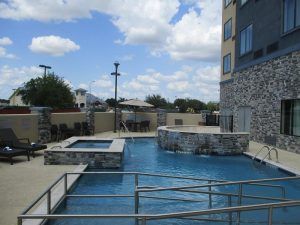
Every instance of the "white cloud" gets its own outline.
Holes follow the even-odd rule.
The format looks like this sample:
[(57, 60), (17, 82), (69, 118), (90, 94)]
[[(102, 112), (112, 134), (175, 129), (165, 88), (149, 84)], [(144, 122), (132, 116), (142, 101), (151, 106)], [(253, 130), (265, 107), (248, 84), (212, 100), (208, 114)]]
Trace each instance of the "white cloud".
[(17, 57), (13, 54), (7, 53), (5, 48), (4, 48), (0, 46), (0, 58), (4, 58), (13, 59)]
[(33, 66), (29, 67), (21, 67), (13, 68), (6, 65), (5, 65), (0, 68), (0, 95), (4, 98), (8, 98), (12, 93), (12, 89), (17, 88), (21, 86), (32, 78), (34, 78), (42, 74), (42, 72), (41, 68)]
[(6, 37), (2, 37), (4, 38), (0, 38), (0, 45), (4, 46), (5, 45), (11, 45), (13, 42), (10, 38)]
[[(185, 0), (180, 2), (177, 0), (109, 0), (91, 0), (87, 1), (83, 0), (62, 0), (52, 1), (30, 0), (8, 0), (0, 4), (0, 18), (19, 20), (30, 19), (41, 21), (72, 21), (83, 18), (92, 18), (91, 12), (97, 12), (106, 14), (112, 17), (111, 21), (119, 30), (124, 36), (123, 40), (119, 39), (113, 41), (117, 44), (147, 45), (152, 55), (157, 56), (167, 53), (174, 59), (179, 60), (189, 59), (196, 60), (218, 60), (220, 50), (221, 26), (221, 9), (222, 1), (218, 0)], [(176, 16), (179, 10), (180, 4), (186, 4), (190, 10), (176, 21), (173, 20)]]
[(124, 55), (123, 58), (122, 56), (120, 60), (123, 61), (130, 61), (134, 59), (134, 55), (130, 54), (128, 55)]
[(72, 41), (69, 39), (51, 35), (52, 36), (44, 36), (36, 37), (32, 38), (32, 43), (28, 46), (31, 51), (36, 53), (40, 53), (47, 54), (53, 56), (62, 56), (66, 53), (73, 51), (76, 51), (80, 49), (80, 46), (76, 44)]
[(175, 81), (177, 82), (172, 82), (167, 84), (167, 88), (172, 91), (179, 92), (183, 92), (187, 91), (190, 87), (190, 85), (188, 81)]
[(109, 88), (113, 87), (113, 83), (112, 82), (109, 78), (108, 76), (104, 75), (102, 75), (100, 79), (96, 80), (95, 81), (92, 85), (98, 88)]

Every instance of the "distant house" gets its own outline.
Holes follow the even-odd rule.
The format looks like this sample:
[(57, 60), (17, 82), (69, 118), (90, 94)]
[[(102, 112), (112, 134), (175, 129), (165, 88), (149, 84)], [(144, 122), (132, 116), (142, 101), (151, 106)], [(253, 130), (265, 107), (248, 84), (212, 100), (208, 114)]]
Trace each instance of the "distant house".
[(20, 89), (21, 91), (23, 87), (21, 87), (16, 89), (15, 89), (13, 93), (9, 98), (9, 105), (14, 106), (29, 106), (22, 101), (22, 96), (20, 94)]
[(87, 90), (80, 88), (75, 90), (75, 107), (80, 108), (84, 108), (92, 106), (97, 107), (95, 108), (107, 109), (108, 106), (106, 102), (99, 98), (89, 93), (87, 93)]
[(9, 100), (4, 99), (0, 99), (0, 106), (8, 106), (10, 102)]

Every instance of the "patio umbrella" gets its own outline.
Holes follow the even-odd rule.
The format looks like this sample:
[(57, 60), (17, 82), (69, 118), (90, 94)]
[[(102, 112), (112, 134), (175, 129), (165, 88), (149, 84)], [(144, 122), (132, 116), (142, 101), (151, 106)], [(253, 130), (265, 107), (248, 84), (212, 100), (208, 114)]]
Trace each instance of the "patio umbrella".
[[(124, 105), (138, 107), (153, 107), (153, 105), (138, 99), (133, 99), (129, 100), (122, 102), (118, 103), (121, 105)], [(136, 109), (135, 111), (135, 123), (136, 121)]]

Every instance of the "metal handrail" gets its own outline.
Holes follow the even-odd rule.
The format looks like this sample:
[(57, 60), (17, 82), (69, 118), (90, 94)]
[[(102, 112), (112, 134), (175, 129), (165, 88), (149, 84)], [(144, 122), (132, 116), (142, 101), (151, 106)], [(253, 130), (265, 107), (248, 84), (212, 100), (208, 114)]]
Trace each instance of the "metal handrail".
[[(279, 203), (290, 202), (293, 200), (289, 199), (285, 199), (285, 189), (282, 189), (283, 187), (279, 185), (267, 184), (260, 184), (263, 182), (275, 181), (292, 180), (300, 179), (300, 176), (290, 177), (263, 179), (240, 181), (233, 181), (215, 180), (199, 178), (176, 176), (160, 174), (156, 174), (135, 172), (68, 172), (59, 177), (55, 182), (51, 185), (32, 203), (25, 209), (19, 217), (19, 224), (22, 224), (22, 219), (23, 219), (29, 216), (37, 216), (35, 215), (26, 215), (32, 208), (36, 204), (44, 197), (47, 196), (47, 214), (41, 219), (47, 219), (51, 212), (51, 189), (53, 188), (64, 179), (64, 195), (54, 207), (55, 207), (64, 199), (68, 197), (133, 197), (135, 200), (135, 214), (137, 219), (135, 224), (138, 224), (138, 219), (142, 218), (140, 214), (138, 214), (139, 204), (139, 198), (150, 198), (165, 199), (183, 201), (190, 201), (193, 199), (170, 198), (151, 196), (143, 196), (138, 193), (142, 192), (163, 191), (167, 190), (180, 191), (191, 192), (205, 194), (209, 194), (209, 205), (211, 209), (212, 202), (211, 195), (219, 195), (228, 196), (228, 205), (231, 206), (231, 197), (238, 197), (238, 203), (240, 207), (242, 198), (255, 198), (268, 200), (272, 200), (283, 201)], [(83, 174), (110, 174), (133, 175), (135, 179), (135, 186), (134, 195), (67, 195), (67, 175), (81, 175)], [(151, 186), (139, 188), (139, 176), (150, 176), (170, 178), (183, 179), (199, 181), (204, 181), (208, 182), (207, 184), (195, 185), (176, 187), (151, 187)], [(277, 198), (261, 196), (247, 195), (242, 193), (242, 185), (254, 185), (271, 187), (280, 188), (283, 190), (283, 198)], [(225, 185), (239, 185), (239, 190), (238, 194), (232, 193), (213, 192), (211, 189), (212, 187), (221, 186)], [(202, 188), (207, 187), (209, 191), (195, 190), (190, 190), (196, 188)], [(238, 212), (238, 221), (240, 221), (239, 210)], [(202, 201), (202, 199), (198, 200), (194, 199), (194, 201)], [(101, 217), (101, 215), (97, 215), (97, 217)], [(148, 214), (145, 218), (149, 218)]]
[(261, 163), (265, 160), (267, 156), (269, 156), (269, 160), (271, 160), (271, 152), (272, 150), (275, 151), (276, 155), (276, 162), (279, 163), (278, 154), (278, 150), (277, 149), (273, 147), (274, 148), (269, 149), (269, 150), (265, 157), (262, 158), (260, 162)]
[(266, 145), (262, 147), (252, 158), (253, 161), (265, 148), (267, 148), (268, 152), (270, 149), (270, 147)]
[(125, 218), (140, 219), (145, 221), (148, 220), (173, 219), (172, 218), (190, 217), (208, 215), (222, 213), (227, 213), (247, 211), (252, 211), (257, 210), (268, 209), (269, 213), (268, 220), (268, 224), (272, 224), (272, 213), (274, 208), (290, 207), (295, 206), (300, 206), (300, 201), (287, 201), (289, 202), (271, 203), (257, 204), (251, 205), (230, 207), (226, 207), (222, 208), (205, 210), (195, 211), (178, 212), (174, 213), (158, 214), (76, 214), (44, 214), (22, 215), (18, 216), (18, 224), (22, 224), (22, 219), (51, 219), (74, 218), (82, 218), (86, 219), (99, 218)]
[(127, 131), (129, 135), (132, 140), (133, 144), (135, 142), (133, 137), (134, 136), (130, 135), (130, 132), (128, 128), (124, 122), (125, 121), (120, 121), (124, 127), (126, 131)]

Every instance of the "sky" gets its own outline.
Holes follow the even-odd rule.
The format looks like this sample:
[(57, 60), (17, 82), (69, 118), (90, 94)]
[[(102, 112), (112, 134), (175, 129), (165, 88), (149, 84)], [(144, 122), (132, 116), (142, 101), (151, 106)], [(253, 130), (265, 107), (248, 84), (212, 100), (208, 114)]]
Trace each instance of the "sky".
[(144, 100), (146, 95), (158, 94), (170, 101), (179, 98), (193, 98), (206, 102), (219, 100), (220, 53), (221, 45), (221, 9), (222, 1), (216, 0), (67, 0), (0, 0), (0, 98), (8, 99), (14, 89), (21, 86), (30, 79), (43, 75), (43, 69), (39, 68), (40, 64), (47, 65), (53, 67), (50, 71), (62, 77), (70, 85), (72, 89), (83, 88), (104, 99), (114, 97), (114, 77), (110, 75), (114, 70), (114, 61), (119, 61), (118, 96), (129, 99), (136, 98)]

